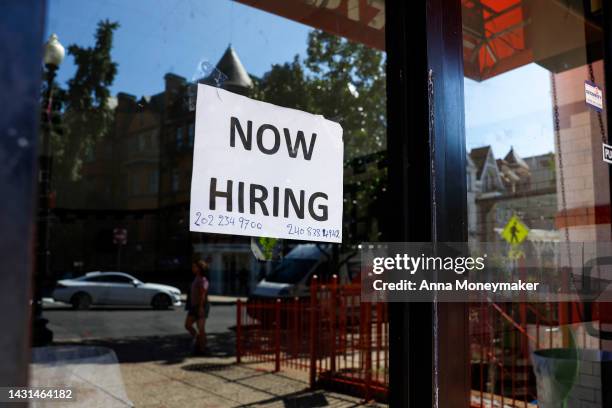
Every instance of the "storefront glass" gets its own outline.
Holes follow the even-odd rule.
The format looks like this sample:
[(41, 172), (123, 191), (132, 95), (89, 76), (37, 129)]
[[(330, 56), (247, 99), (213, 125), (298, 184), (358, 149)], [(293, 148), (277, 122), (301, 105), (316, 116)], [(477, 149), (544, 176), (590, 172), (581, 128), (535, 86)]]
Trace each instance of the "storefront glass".
[[(92, 270), (120, 270), (175, 284), (183, 280), (194, 251), (213, 259), (213, 293), (246, 295), (256, 282), (258, 265), (251, 256), (251, 240), (238, 237), (190, 234), (187, 223), (194, 131), (194, 84), (200, 81), (275, 104), (321, 114), (344, 125), (345, 149), (345, 243), (377, 240), (381, 232), (377, 215), (385, 188), (385, 117), (384, 52), (384, 11), (370, 5), (364, 12), (328, 5), (311, 4), (297, 1), (295, 8), (278, 8), (275, 2), (258, 4), (267, 12), (229, 1), (212, 6), (207, 4), (169, 4), (159, 10), (144, 10), (137, 4), (127, 7), (111, 3), (99, 9), (88, 4), (50, 2), (48, 33), (57, 33), (69, 52), (57, 75), (54, 99), (57, 123), (52, 123), (51, 153), (53, 157), (52, 188), (53, 204), (51, 269), (54, 277), (74, 276)], [(324, 26), (335, 20), (336, 29), (350, 40), (312, 28)], [(126, 244), (115, 244), (113, 232), (117, 228), (127, 231)], [(372, 34), (354, 29), (364, 22), (370, 23)], [(270, 13), (298, 19), (313, 26), (294, 23)], [(152, 17), (145, 21), (139, 18), (139, 10)], [(239, 278), (242, 269), (248, 269), (247, 277)]]
[[(505, 242), (508, 252), (516, 255), (520, 266), (520, 251), (535, 251), (542, 256), (574, 243), (610, 245), (610, 164), (606, 163), (602, 144), (608, 141), (606, 102), (597, 100), (606, 87), (603, 62), (604, 36), (602, 1), (478, 1), (464, 0), (463, 5), (463, 49), (465, 78), (466, 164), (469, 242)], [(611, 345), (600, 332), (585, 331), (584, 322), (593, 319), (602, 330), (611, 323), (611, 309), (604, 303), (597, 304), (599, 315), (585, 314), (585, 304), (542, 303), (537, 305), (518, 302), (514, 304), (486, 304), (472, 306), (470, 314), (470, 330), (472, 386), (472, 400), (479, 406), (486, 406), (492, 398), (505, 398), (510, 404), (515, 400), (546, 403), (547, 398), (536, 374), (542, 368), (532, 353), (539, 349), (566, 348), (609, 350)], [(607, 392), (598, 374), (592, 385), (578, 384), (568, 395), (558, 396), (571, 406), (605, 406), (601, 399), (601, 386)]]
[[(48, 5), (47, 36), (55, 33), (66, 50), (66, 58), (57, 70), (45, 66), (41, 103), (46, 113), (41, 124), (41, 141), (49, 143), (50, 168), (48, 238), (37, 243), (41, 269), (34, 278), (43, 300), (43, 314), (59, 345), (103, 345), (115, 350), (120, 361), (181, 361), (189, 352), (188, 335), (183, 326), (185, 311), (177, 305), (171, 311), (147, 310), (151, 306), (162, 309), (186, 297), (192, 278), (192, 260), (197, 257), (210, 263), (210, 296), (218, 296), (207, 323), (210, 349), (218, 356), (231, 358), (235, 342), (236, 298), (251, 298), (263, 278), (271, 284), (294, 283), (287, 291), (258, 292), (256, 297), (288, 298), (309, 296), (308, 285), (315, 273), (322, 282), (330, 282), (335, 273), (345, 285), (358, 280), (356, 244), (381, 240), (387, 187), (386, 140), (386, 99), (384, 35), (384, 1), (237, 1), (81, 2), (53, 0)], [(343, 126), (344, 168), (343, 243), (338, 245), (189, 232), (190, 189), (195, 131), (195, 88), (200, 82), (262, 101), (325, 116)], [(125, 273), (129, 275), (93, 275), (81, 282), (96, 288), (62, 295), (71, 280), (95, 271)], [(141, 285), (153, 282), (178, 288), (180, 295), (164, 293), (136, 294)], [(142, 405), (141, 396), (128, 386), (127, 397)], [(155, 398), (161, 402), (167, 397), (160, 393)], [(304, 252), (304, 258), (286, 257)], [(167, 389), (168, 399), (178, 393)]]

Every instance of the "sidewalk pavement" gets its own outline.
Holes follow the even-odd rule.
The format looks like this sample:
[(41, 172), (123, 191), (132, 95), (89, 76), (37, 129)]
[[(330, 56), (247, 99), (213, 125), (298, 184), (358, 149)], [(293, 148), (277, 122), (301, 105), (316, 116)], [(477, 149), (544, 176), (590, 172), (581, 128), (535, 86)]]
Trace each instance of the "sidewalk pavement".
[(272, 373), (252, 364), (235, 365), (234, 342), (233, 333), (209, 334), (208, 341), (210, 352), (207, 356), (191, 356), (189, 352), (190, 340), (187, 336), (164, 336), (149, 338), (132, 338), (107, 340), (94, 340), (79, 343), (113, 348), (117, 355), (124, 386), (128, 397), (137, 408), (183, 408), (268, 407), (275, 408), (338, 407), (381, 407), (376, 404), (366, 405), (358, 398), (321, 390), (309, 391), (307, 373), (295, 372)]
[(242, 301), (240, 302), (246, 302), (248, 298), (244, 297), (225, 296), (217, 295), (209, 295), (208, 298), (209, 302), (213, 305), (218, 304), (236, 304), (238, 299)]
[(307, 382), (292, 377), (282, 373), (266, 372), (251, 366), (233, 364), (233, 359), (193, 358), (178, 366), (166, 366), (156, 362), (122, 364), (121, 369), (127, 394), (136, 407), (151, 408), (168, 408), (179, 407), (188, 408), (205, 407), (209, 408), (240, 407), (281, 407), (285, 408), (328, 407), (355, 407), (362, 406), (359, 399), (339, 394), (322, 391), (309, 391)]
[[(209, 295), (208, 298), (209, 302), (213, 305), (225, 305), (236, 304), (238, 300), (245, 302), (247, 301), (247, 297), (226, 296), (224, 295)], [(187, 299), (187, 295), (182, 293), (181, 298), (181, 302), (185, 303)]]

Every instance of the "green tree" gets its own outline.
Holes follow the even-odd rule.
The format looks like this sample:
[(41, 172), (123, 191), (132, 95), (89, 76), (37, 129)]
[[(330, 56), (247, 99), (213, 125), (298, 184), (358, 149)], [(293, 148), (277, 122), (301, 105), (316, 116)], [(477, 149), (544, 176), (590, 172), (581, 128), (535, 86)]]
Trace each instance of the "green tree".
[(305, 72), (299, 57), (296, 55), (291, 63), (278, 64), (274, 64), (270, 70), (264, 74), (262, 80), (256, 80), (254, 89), (252, 95), (254, 98), (263, 100), (275, 104), (311, 112), (314, 109), (311, 92), (311, 86)]
[[(343, 128), (345, 167), (345, 230), (343, 234), (349, 241), (374, 240), (379, 238), (380, 224), (377, 215), (384, 212), (384, 193), (386, 189), (386, 171), (384, 165), (386, 142), (386, 99), (384, 53), (319, 30), (309, 33), (306, 58), (302, 62), (297, 55), (291, 63), (274, 65), (256, 84), (252, 97), (283, 106), (320, 114), (341, 124)], [(359, 227), (361, 221), (367, 222), (367, 226)]]
[(111, 55), (114, 31), (119, 27), (118, 23), (105, 20), (99, 22), (95, 35), (95, 44), (91, 47), (85, 47), (73, 44), (68, 47), (68, 54), (74, 58), (76, 69), (75, 76), (68, 81), (66, 91), (58, 86), (54, 91), (54, 99), (61, 104), (61, 129), (52, 133), (51, 146), (54, 158), (53, 174), (55, 187), (65, 194), (70, 190), (68, 186), (81, 179), (81, 169), (85, 155), (89, 154), (97, 141), (109, 135), (112, 131), (114, 116), (113, 110), (109, 105), (110, 89), (117, 72), (117, 63), (113, 61)]
[(283, 106), (308, 111), (339, 122), (344, 128), (345, 156), (347, 160), (384, 150), (386, 143), (386, 107), (384, 53), (319, 30), (315, 30), (309, 33), (306, 59), (302, 62), (297, 55), (292, 62), (274, 65), (256, 84), (256, 88), (253, 94), (255, 98)]
[(350, 159), (379, 151), (386, 146), (386, 105), (384, 59), (384, 53), (368, 47), (322, 31), (316, 30), (309, 33), (307, 53), (305, 64), (310, 74), (310, 85), (311, 97), (315, 102), (315, 111), (330, 119), (340, 121), (344, 129), (345, 159)]

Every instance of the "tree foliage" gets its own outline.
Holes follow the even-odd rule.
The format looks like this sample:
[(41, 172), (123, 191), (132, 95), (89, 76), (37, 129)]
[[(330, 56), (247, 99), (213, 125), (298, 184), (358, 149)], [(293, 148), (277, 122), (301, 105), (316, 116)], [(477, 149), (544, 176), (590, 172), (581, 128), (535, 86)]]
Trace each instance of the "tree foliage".
[(344, 130), (345, 150), (345, 159), (350, 159), (383, 150), (386, 144), (386, 110), (384, 56), (382, 52), (367, 47), (319, 30), (314, 30), (309, 34), (306, 59), (302, 62), (297, 55), (292, 62), (274, 65), (257, 84), (254, 97), (276, 104), (320, 114), (341, 124)]
[(384, 193), (386, 189), (386, 172), (384, 168), (386, 141), (386, 89), (383, 53), (368, 47), (322, 31), (314, 30), (309, 34), (306, 58), (302, 62), (298, 56), (288, 63), (275, 65), (257, 82), (252, 96), (278, 105), (308, 111), (338, 122), (343, 128), (345, 166), (345, 230), (343, 234), (350, 241), (378, 239), (380, 228), (378, 216), (384, 212)]
[(55, 184), (60, 189), (68, 183), (78, 181), (81, 176), (80, 172), (84, 157), (91, 152), (96, 142), (111, 133), (114, 116), (113, 109), (109, 106), (110, 88), (117, 73), (118, 64), (112, 60), (111, 54), (114, 31), (119, 27), (118, 23), (105, 20), (99, 22), (95, 35), (95, 44), (89, 48), (73, 44), (68, 47), (68, 54), (74, 58), (76, 69), (74, 76), (67, 82), (67, 89), (62, 89), (55, 83), (54, 98), (61, 106), (62, 128), (52, 133), (51, 146), (54, 157), (54, 165), (53, 169)]
[(282, 64), (274, 64), (268, 72), (264, 76), (262, 80), (256, 81), (252, 96), (257, 99), (264, 100), (271, 103), (283, 106), (306, 111), (312, 111), (314, 105), (311, 93), (311, 85), (307, 77), (300, 58), (296, 55), (293, 61)]

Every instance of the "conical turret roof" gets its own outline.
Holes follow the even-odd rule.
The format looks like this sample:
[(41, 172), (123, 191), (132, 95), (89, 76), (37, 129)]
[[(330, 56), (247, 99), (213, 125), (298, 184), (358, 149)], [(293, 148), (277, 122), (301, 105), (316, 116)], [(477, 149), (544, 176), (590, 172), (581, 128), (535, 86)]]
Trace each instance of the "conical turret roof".
[(250, 77), (232, 46), (230, 44), (216, 66), (217, 70), (221, 72), (225, 76), (221, 86), (225, 88), (244, 89), (251, 88), (253, 87), (253, 83)]

